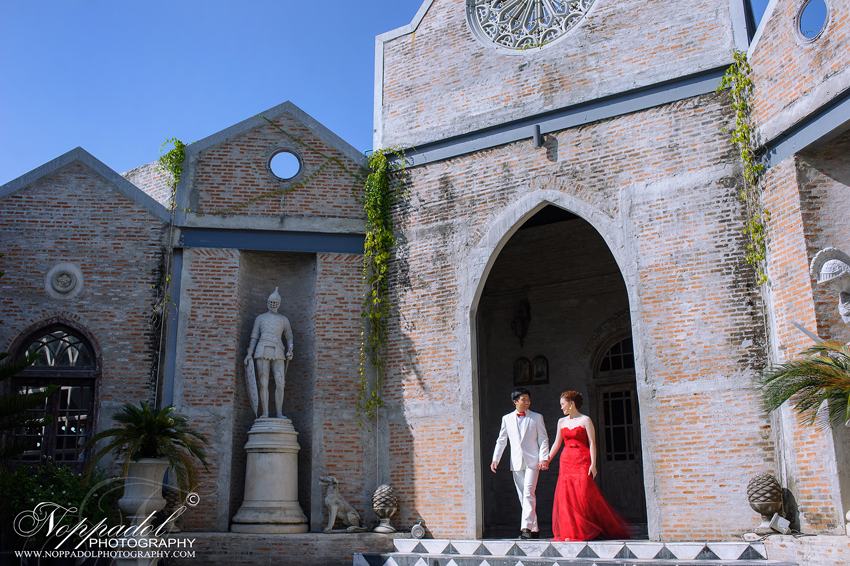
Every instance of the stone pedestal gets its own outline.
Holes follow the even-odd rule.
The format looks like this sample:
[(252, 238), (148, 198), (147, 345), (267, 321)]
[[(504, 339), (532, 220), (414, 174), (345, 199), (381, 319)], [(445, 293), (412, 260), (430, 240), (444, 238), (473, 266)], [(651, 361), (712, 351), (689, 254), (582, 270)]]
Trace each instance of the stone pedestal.
[(147, 522), (150, 515), (164, 508), (166, 501), (162, 496), (162, 484), (164, 475), (170, 464), (166, 459), (153, 459), (147, 458), (130, 463), (127, 476), (125, 480), (123, 497), (118, 502), (121, 510), (128, 515), (132, 526), (139, 530), (119, 538), (120, 549), (129, 551), (126, 556), (121, 556), (115, 559), (115, 566), (154, 566), (159, 559), (152, 557), (145, 557), (153, 550), (160, 548), (161, 538), (152, 533), (158, 525)]
[(257, 418), (249, 432), (249, 439), (246, 444), (247, 458), (244, 501), (233, 520), (231, 531), (238, 533), (269, 534), (306, 533), (309, 529), (307, 519), (299, 505), (297, 489), (297, 457), (300, 447), (297, 442), (297, 433), (288, 418)]

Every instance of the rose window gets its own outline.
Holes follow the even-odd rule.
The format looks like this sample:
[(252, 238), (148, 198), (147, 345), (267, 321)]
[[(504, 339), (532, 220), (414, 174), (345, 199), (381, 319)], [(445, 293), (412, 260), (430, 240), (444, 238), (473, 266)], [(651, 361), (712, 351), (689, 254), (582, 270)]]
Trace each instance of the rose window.
[(593, 0), (468, 0), (467, 9), (470, 25), (480, 38), (501, 47), (518, 50), (542, 46), (562, 36), (581, 20), (592, 5)]

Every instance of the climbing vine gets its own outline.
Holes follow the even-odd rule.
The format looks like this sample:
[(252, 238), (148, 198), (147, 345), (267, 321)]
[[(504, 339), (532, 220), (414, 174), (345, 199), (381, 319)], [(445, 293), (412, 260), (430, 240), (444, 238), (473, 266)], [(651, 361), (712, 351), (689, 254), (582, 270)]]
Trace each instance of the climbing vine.
[[(166, 245), (155, 275), (158, 281), (152, 288), (155, 296), (152, 311), (149, 317), (149, 323), (152, 333), (158, 337), (157, 347), (153, 350), (153, 360), (150, 372), (148, 401), (155, 405), (157, 392), (159, 388), (160, 366), (159, 361), (163, 353), (165, 342), (165, 321), (168, 315), (168, 310), (173, 301), (169, 293), (169, 288), (171, 280), (171, 268), (173, 252), (172, 244), (174, 229), (174, 221), (175, 191), (183, 172), (183, 163), (185, 159), (185, 143), (176, 138), (170, 138), (165, 140), (160, 148), (160, 156), (157, 161), (157, 167), (161, 172), (169, 174), (171, 178), (167, 183), (170, 189), (168, 207), (171, 214)], [(165, 150), (170, 145), (172, 149)]]
[[(386, 364), (383, 354), (387, 341), (389, 320), (391, 311), (388, 295), (389, 262), (391, 249), (395, 242), (392, 226), (391, 208), (396, 196), (393, 186), (392, 178), (394, 173), (403, 173), (404, 155), (396, 148), (373, 151), (369, 158), (369, 174), (365, 182), (365, 200), (364, 204), (367, 220), (363, 267), (364, 297), (363, 301), (359, 377), (360, 385), (357, 396), (357, 420), (363, 427), (365, 419), (370, 421), (376, 418), (378, 409), (383, 403), (381, 392), (386, 372)], [(396, 155), (399, 166), (392, 166), (387, 158), (388, 153)], [(374, 382), (370, 382), (367, 376), (367, 365), (373, 369)]]
[(752, 71), (745, 52), (735, 51), (734, 56), (735, 62), (728, 68), (719, 85), (718, 92), (728, 88), (735, 113), (735, 126), (731, 133), (731, 141), (738, 146), (744, 166), (744, 185), (739, 194), (745, 206), (746, 218), (744, 233), (748, 239), (746, 259), (748, 263), (754, 266), (759, 285), (768, 281), (765, 265), (767, 241), (767, 226), (770, 220), (770, 212), (763, 207), (759, 186), (759, 179), (765, 168), (756, 157), (757, 141), (752, 122), (750, 101), (752, 94), (753, 83), (751, 77)]
[(174, 193), (183, 171), (183, 163), (185, 159), (185, 150), (186, 144), (176, 138), (170, 138), (165, 141), (159, 151), (164, 151), (169, 144), (173, 146), (170, 150), (162, 154), (158, 159), (158, 166), (161, 171), (171, 174), (171, 181), (167, 184), (171, 189), (171, 194), (169, 198), (170, 209), (174, 207)]

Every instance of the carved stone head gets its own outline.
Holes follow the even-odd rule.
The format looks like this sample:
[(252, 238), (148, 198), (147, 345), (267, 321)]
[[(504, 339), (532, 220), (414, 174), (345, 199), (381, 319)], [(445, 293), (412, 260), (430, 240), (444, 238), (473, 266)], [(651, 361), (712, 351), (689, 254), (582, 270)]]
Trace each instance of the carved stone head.
[(850, 256), (835, 248), (830, 247), (822, 250), (816, 254), (811, 263), (810, 270), (811, 276), (816, 279), (818, 284), (839, 295), (839, 312), (846, 325), (850, 323)]
[(267, 305), (270, 312), (276, 312), (280, 305), (281, 301), (281, 296), (278, 292), (278, 287), (276, 287), (274, 291), (268, 298)]

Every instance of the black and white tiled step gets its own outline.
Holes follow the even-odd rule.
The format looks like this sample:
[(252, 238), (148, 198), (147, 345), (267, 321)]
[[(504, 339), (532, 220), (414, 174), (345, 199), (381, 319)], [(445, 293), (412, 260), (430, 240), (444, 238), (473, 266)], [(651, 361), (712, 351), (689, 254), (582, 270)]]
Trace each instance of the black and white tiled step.
[(388, 554), (359, 554), (354, 557), (354, 566), (587, 566), (645, 565), (678, 566), (793, 566), (789, 563), (767, 560), (764, 545), (760, 543), (736, 542), (712, 542), (708, 543), (686, 542), (617, 541), (571, 542), (494, 540), (394, 539), (395, 552)]

